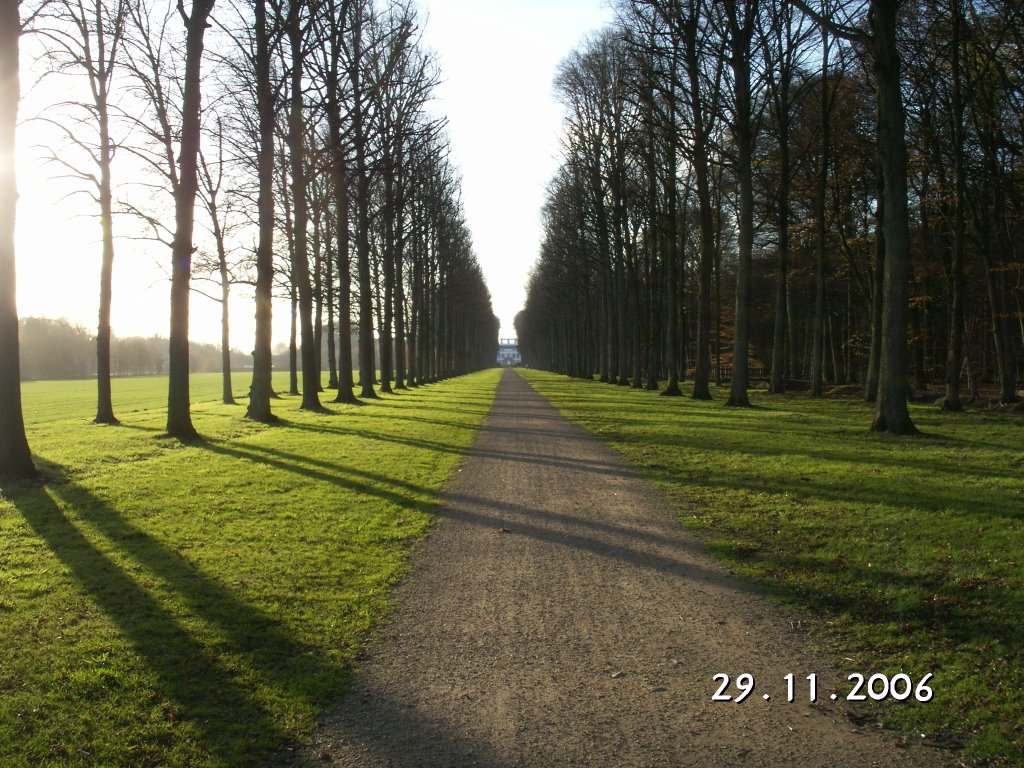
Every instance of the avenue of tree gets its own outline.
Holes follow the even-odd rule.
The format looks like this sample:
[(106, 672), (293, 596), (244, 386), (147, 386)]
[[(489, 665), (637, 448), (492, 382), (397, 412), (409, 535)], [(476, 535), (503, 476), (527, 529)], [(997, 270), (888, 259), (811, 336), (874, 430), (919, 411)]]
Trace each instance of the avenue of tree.
[(191, 4), (166, 0), (1, 0), (0, 19), (0, 295), (0, 476), (26, 476), (34, 471), (21, 417), (13, 234), (16, 191), (13, 156), (19, 100), (19, 44), (31, 38), (41, 49), (47, 78), (68, 78), (79, 100), (55, 104), (41, 119), (63, 136), (49, 158), (63, 176), (77, 181), (101, 223), (103, 249), (96, 342), (97, 423), (117, 423), (110, 392), (111, 358), (110, 312), (117, 227), (167, 247), (171, 283), (167, 432), (185, 440), (196, 436), (189, 410), (189, 296), (197, 289), (222, 302), (224, 401), (232, 402), (228, 299), (233, 284), (254, 285), (256, 326), (247, 417), (272, 422), (271, 306), (275, 295), (291, 299), (291, 387), (306, 409), (321, 409), (322, 371), (326, 370), (335, 403), (371, 397), (494, 365), (499, 327), (462, 212), (459, 175), (449, 161), (444, 121), (429, 113), (429, 103), (439, 75), (433, 56), (421, 46), (416, 9), (404, 0), (218, 0), (192, 0)]
[(617, 21), (563, 60), (554, 85), (567, 113), (563, 163), (550, 184), (544, 213), (545, 237), (515, 329), (527, 364), (586, 378), (680, 394), (679, 381), (692, 374), (694, 398), (711, 398), (710, 381), (730, 379), (729, 405), (748, 405), (747, 388), (756, 371), (776, 394), (801, 379), (819, 396), (825, 382), (863, 384), (866, 399), (877, 404), (873, 429), (903, 434), (915, 432), (906, 404), (915, 387), (944, 382), (943, 408), (957, 412), (985, 381), (997, 386), (1000, 403), (1016, 402), (1024, 352), (1024, 173), (1024, 6), (1010, 1), (922, 0), (860, 2), (776, 0), (617, 0)]

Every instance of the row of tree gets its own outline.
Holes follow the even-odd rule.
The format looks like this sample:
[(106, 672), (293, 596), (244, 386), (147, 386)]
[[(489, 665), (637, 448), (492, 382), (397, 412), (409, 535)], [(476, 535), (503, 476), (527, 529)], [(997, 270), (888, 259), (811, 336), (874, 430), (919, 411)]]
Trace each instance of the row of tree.
[[(96, 348), (95, 335), (84, 327), (66, 320), (37, 317), (20, 318), (19, 344), (21, 381), (93, 378), (96, 374)], [(167, 363), (168, 339), (162, 336), (142, 337), (123, 337), (111, 336), (111, 375), (118, 376), (160, 375), (166, 373)], [(192, 342), (190, 346), (190, 370), (194, 373), (222, 372), (223, 360), (222, 350), (218, 345)], [(230, 352), (231, 369), (251, 368), (251, 356), (233, 348)], [(280, 356), (280, 362), (287, 367), (288, 357), (286, 348)]]
[[(283, 293), (292, 302), (294, 389), (301, 371), (302, 408), (321, 409), (322, 370), (326, 367), (338, 403), (355, 401), (352, 332), (358, 333), (359, 396), (368, 397), (493, 365), (499, 328), (462, 213), (458, 174), (449, 161), (444, 124), (427, 109), (439, 76), (433, 57), (420, 45), (417, 13), (405, 0), (222, 0), (214, 17), (214, 0), (193, 0), (191, 5), (160, 0), (49, 0), (19, 20), (18, 6), (4, 19), (2, 64), (13, 87), (3, 93), (4, 118), (11, 118), (10, 147), (17, 104), (17, 48), (21, 27), (43, 41), (47, 66), (56, 76), (76, 78), (88, 85), (84, 101), (56, 105), (45, 117), (63, 133), (66, 142), (50, 159), (86, 185), (103, 228), (103, 248), (97, 340), (98, 422), (116, 423), (111, 396), (110, 305), (117, 213), (128, 213), (169, 250), (171, 285), (167, 432), (183, 439), (195, 437), (189, 406), (188, 306), (194, 272), (213, 277), (223, 307), (224, 399), (231, 401), (227, 306), (231, 284), (240, 280), (254, 285), (257, 324), (247, 417), (271, 422), (271, 312), (273, 298)], [(17, 424), (0, 422), (0, 474), (16, 474), (32, 465)], [(0, 319), (4, 359), (17, 361), (17, 323), (12, 292), (9, 315)], [(14, 291), (13, 245), (0, 256), (4, 294)], [(133, 184), (117, 185), (118, 167), (133, 175)], [(13, 210), (0, 224), (4, 239), (13, 229)], [(327, 366), (321, 359), (321, 335), (327, 330)], [(5, 181), (13, 190), (13, 168)]]
[(695, 398), (709, 398), (712, 378), (731, 377), (730, 405), (746, 405), (752, 367), (762, 369), (774, 393), (795, 379), (809, 380), (812, 393), (821, 394), (823, 381), (860, 381), (877, 408), (874, 429), (903, 433), (915, 431), (906, 407), (911, 375), (922, 385), (935, 376), (945, 380), (944, 408), (962, 409), (961, 381), (985, 377), (998, 383), (1001, 402), (1014, 402), (1024, 346), (1024, 267), (1018, 246), (1024, 236), (1024, 15), (1020, 3), (918, 0), (899, 3), (777, 0), (618, 0), (616, 23), (564, 60), (555, 87), (566, 109), (565, 160), (550, 186), (544, 213), (546, 234), (516, 326), (523, 355), (530, 364), (611, 382), (655, 389), (667, 378), (666, 395), (679, 394), (679, 379), (692, 371)]

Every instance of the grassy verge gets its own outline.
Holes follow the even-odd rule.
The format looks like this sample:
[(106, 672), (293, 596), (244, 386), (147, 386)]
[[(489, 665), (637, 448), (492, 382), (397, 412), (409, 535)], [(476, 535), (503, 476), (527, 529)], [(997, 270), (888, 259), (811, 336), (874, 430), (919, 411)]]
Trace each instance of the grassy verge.
[(753, 395), (754, 409), (726, 408), (726, 389), (716, 392), (714, 402), (700, 402), (525, 370), (532, 385), (566, 415), (604, 439), (666, 491), (677, 506), (683, 522), (698, 529), (710, 549), (768, 591), (805, 607), (813, 618), (811, 630), (822, 628), (842, 673), (907, 673), (916, 681), (931, 671), (934, 699), (927, 703), (883, 701), (870, 708), (872, 718), (952, 744), (963, 743), (967, 757), (994, 764), (1024, 765), (1024, 421), (1020, 417), (981, 414), (943, 415), (933, 407), (914, 407), (912, 415), (925, 437), (899, 438), (869, 434), (870, 410), (853, 400)]
[(283, 423), (270, 427), (243, 421), (244, 407), (219, 405), (219, 377), (194, 377), (192, 418), (205, 441), (188, 447), (163, 437), (166, 379), (117, 379), (113, 396), (121, 427), (92, 426), (93, 384), (84, 381), (27, 383), (24, 396), (30, 443), (48, 482), (3, 486), (0, 503), (0, 763), (6, 766), (252, 766), (283, 744), (310, 734), (321, 706), (345, 686), (361, 637), (384, 613), (389, 588), (401, 574), (410, 546), (427, 530), (438, 495), (490, 407), (498, 377), (496, 369), (389, 397), (361, 406), (330, 406), (333, 416), (299, 412), (297, 397), (274, 403)]

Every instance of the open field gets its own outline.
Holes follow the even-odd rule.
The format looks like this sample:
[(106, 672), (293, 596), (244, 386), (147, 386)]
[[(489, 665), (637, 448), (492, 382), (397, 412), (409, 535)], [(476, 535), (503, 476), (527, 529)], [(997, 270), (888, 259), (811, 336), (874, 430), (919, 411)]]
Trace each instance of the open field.
[[(244, 406), (221, 406), (219, 375), (193, 377), (193, 420), (205, 440), (186, 446), (162, 436), (167, 380), (156, 378), (114, 380), (115, 409), (123, 427), (93, 426), (93, 382), (39, 382), (24, 385), (28, 438), (48, 482), (6, 485), (0, 498), (0, 733), (0, 763), (6, 766), (219, 766), (255, 764), (275, 749), (312, 732), (320, 706), (344, 687), (360, 639), (386, 609), (387, 591), (403, 571), (409, 549), (426, 531), (439, 493), (490, 407), (498, 377), (496, 369), (385, 398), (362, 406), (328, 405), (333, 415), (300, 413), (296, 397), (274, 403), (282, 424), (270, 427), (243, 421)], [(237, 377), (236, 393), (243, 396), (249, 380)]]
[[(856, 400), (754, 395), (755, 409), (734, 409), (724, 406), (727, 390), (716, 391), (714, 402), (700, 402), (525, 370), (528, 381), (565, 414), (604, 439), (669, 494), (685, 523), (699, 530), (708, 547), (771, 594), (805, 607), (809, 620), (800, 627), (829, 649), (843, 673), (908, 673), (915, 681), (931, 671), (934, 699), (928, 703), (870, 702), (858, 713), (953, 746), (963, 743), (966, 755), (982, 763), (1018, 765), (1024, 762), (1024, 471), (1024, 421), (1019, 415), (943, 414), (932, 407), (912, 406), (912, 415), (925, 437), (899, 438), (869, 434), (870, 408)], [(799, 678), (815, 670), (792, 670)]]

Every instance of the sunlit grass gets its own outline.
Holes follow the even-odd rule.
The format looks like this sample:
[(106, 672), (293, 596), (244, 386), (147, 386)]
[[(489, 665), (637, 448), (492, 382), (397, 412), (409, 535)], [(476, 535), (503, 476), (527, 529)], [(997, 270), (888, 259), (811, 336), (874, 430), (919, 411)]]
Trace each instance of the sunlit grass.
[(940, 413), (934, 406), (913, 406), (912, 415), (925, 437), (897, 438), (869, 433), (871, 410), (855, 400), (753, 395), (754, 409), (726, 408), (727, 390), (717, 391), (711, 403), (525, 371), (532, 384), (564, 413), (604, 439), (663, 488), (676, 505), (683, 522), (699, 530), (709, 549), (768, 591), (806, 608), (818, 639), (829, 644), (843, 673), (906, 672), (916, 679), (932, 671), (935, 700), (925, 704), (886, 702), (874, 706), (873, 717), (948, 743), (962, 742), (971, 757), (1014, 765), (1024, 762), (1024, 439), (1024, 421), (1017, 415)]
[[(489, 371), (413, 390), (359, 406), (329, 405), (329, 416), (298, 411), (299, 397), (273, 402), (282, 424), (268, 427), (243, 420), (244, 406), (221, 405), (219, 376), (195, 376), (192, 383), (193, 419), (204, 441), (187, 446), (163, 436), (167, 380), (158, 377), (114, 380), (115, 408), (123, 427), (92, 426), (94, 392), (89, 382), (38, 382), (23, 388), (29, 440), (47, 482), (4, 486), (0, 502), (0, 764), (7, 766), (248, 766), (311, 732), (321, 706), (344, 687), (362, 636), (384, 613), (389, 588), (402, 573), (410, 545), (426, 532), (441, 488), (472, 441), (492, 402), (498, 371)], [(249, 381), (236, 378), (236, 395), (243, 396)]]

